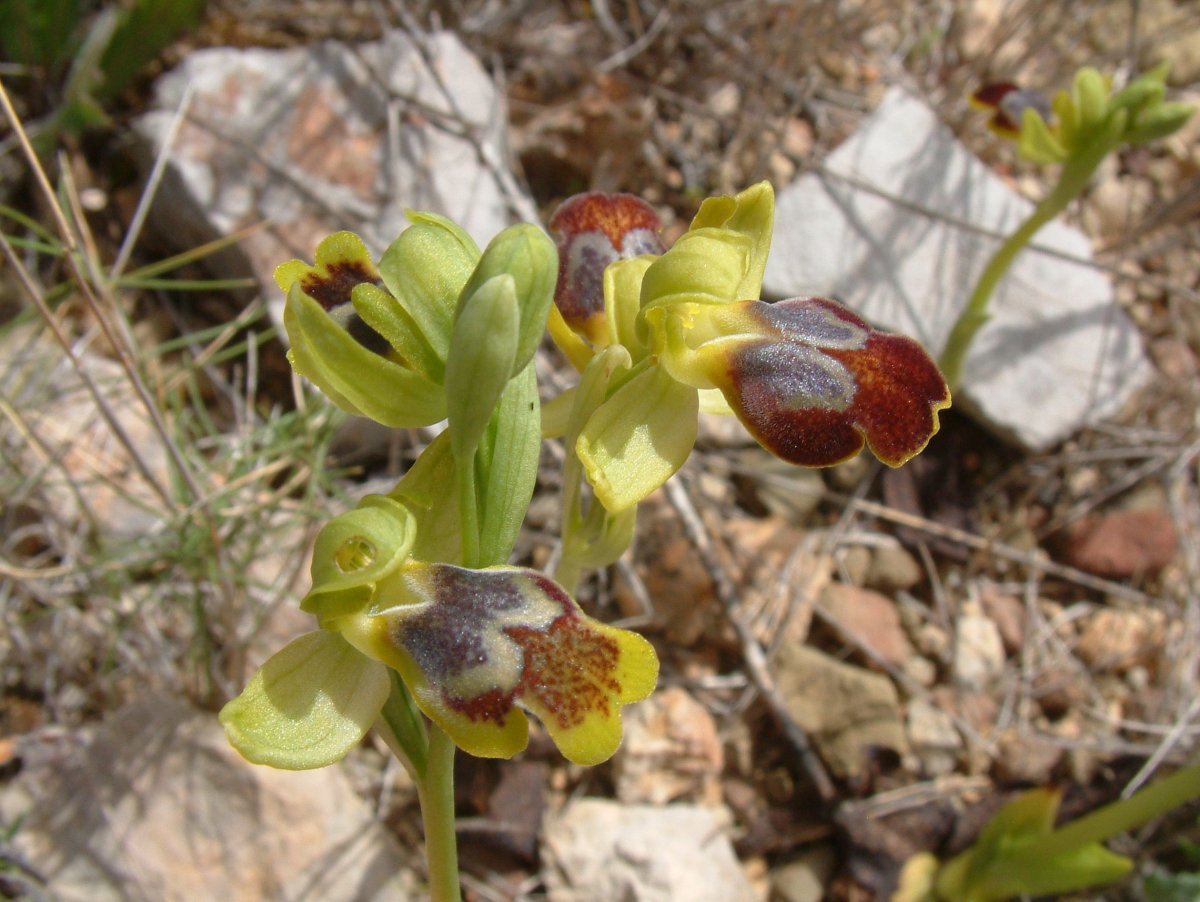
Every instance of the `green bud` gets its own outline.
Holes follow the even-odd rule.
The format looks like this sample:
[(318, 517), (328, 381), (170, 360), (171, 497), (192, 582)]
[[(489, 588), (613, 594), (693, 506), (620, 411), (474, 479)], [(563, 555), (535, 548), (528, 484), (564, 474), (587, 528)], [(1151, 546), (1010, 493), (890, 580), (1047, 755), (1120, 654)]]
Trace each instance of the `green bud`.
[(407, 215), (412, 223), (388, 248), (379, 262), (379, 274), (388, 290), (397, 300), (425, 343), (442, 362), (446, 360), (455, 306), (466, 283), (480, 258), (478, 247), (464, 231), (449, 220), (435, 214), (408, 211)]
[(454, 324), (445, 380), (451, 445), (457, 461), (469, 460), (477, 447), (494, 409), (510, 377), (520, 338), (521, 316), (515, 278), (507, 273), (501, 273), (481, 283), (469, 282)]
[(1072, 98), (1079, 115), (1079, 126), (1082, 131), (1088, 131), (1101, 125), (1105, 120), (1108, 110), (1109, 87), (1105, 78), (1094, 68), (1085, 66), (1076, 73), (1073, 85)]
[(536, 482), (541, 443), (540, 414), (535, 364), (531, 361), (524, 369), (509, 381), (480, 443), (477, 459), (480, 474), (480, 555), (483, 560), (506, 561), (510, 556), (532, 498)]
[(1136, 116), (1143, 110), (1154, 106), (1161, 102), (1165, 94), (1165, 82), (1166, 68), (1161, 66), (1136, 78), (1120, 91), (1113, 95), (1109, 102), (1109, 110), (1124, 109), (1128, 110), (1131, 116)]
[(522, 371), (532, 358), (543, 337), (557, 279), (558, 269), (558, 255), (556, 247), (547, 234), (538, 227), (526, 223), (506, 228), (490, 242), (461, 294), (455, 315), (456, 321), (464, 315), (467, 302), (485, 283), (499, 275), (510, 275), (518, 312), (516, 350), (507, 379)]
[(1132, 143), (1141, 143), (1169, 136), (1183, 127), (1196, 110), (1186, 103), (1176, 102), (1160, 104), (1144, 112), (1126, 132), (1126, 139)]

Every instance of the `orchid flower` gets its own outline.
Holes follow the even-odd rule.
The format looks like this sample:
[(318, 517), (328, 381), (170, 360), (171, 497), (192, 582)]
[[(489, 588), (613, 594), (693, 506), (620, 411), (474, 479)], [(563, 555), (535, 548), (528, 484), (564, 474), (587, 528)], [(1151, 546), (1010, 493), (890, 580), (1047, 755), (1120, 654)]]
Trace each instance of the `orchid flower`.
[(317, 617), (320, 629), (299, 637), (269, 659), (219, 715), (232, 744), (250, 761), (288, 769), (318, 768), (343, 758), (378, 718), (392, 688), (389, 669), (403, 680), (420, 710), (465, 751), (483, 757), (511, 757), (527, 745), (528, 723), (522, 708), (536, 714), (566, 758), (580, 764), (596, 764), (612, 756), (621, 739), (621, 706), (648, 696), (656, 684), (657, 660), (650, 644), (639, 635), (587, 618), (562, 587), (537, 571), (507, 565), (475, 569), (416, 560), (411, 553), (417, 540), (417, 520), (405, 505), (392, 496), (373, 495), (324, 526), (317, 539), (312, 566), (313, 587), (300, 606)]
[(602, 506), (614, 514), (632, 507), (665, 482), (683, 463), (695, 442), (699, 409), (735, 414), (762, 446), (784, 460), (804, 466), (828, 466), (850, 458), (866, 445), (885, 463), (896, 467), (919, 452), (938, 429), (938, 412), (950, 405), (949, 391), (936, 367), (916, 341), (880, 332), (833, 300), (811, 297), (768, 303), (758, 300), (772, 233), (773, 191), (765, 181), (736, 195), (704, 200), (688, 231), (671, 248), (660, 253), (659, 220), (650, 206), (630, 195), (585, 194), (568, 200), (550, 221), (558, 236), (560, 274), (549, 324), (552, 337), (580, 370), (619, 360), (606, 391), (574, 436), (574, 449)]

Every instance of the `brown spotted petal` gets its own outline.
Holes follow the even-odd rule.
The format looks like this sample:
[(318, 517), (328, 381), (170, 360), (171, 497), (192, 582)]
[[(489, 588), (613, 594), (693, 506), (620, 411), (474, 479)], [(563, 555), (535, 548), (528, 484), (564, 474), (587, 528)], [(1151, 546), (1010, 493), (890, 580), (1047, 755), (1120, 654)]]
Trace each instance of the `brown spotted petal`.
[(603, 278), (605, 268), (614, 261), (646, 254), (660, 254), (666, 249), (659, 233), (663, 224), (652, 206), (633, 195), (591, 192), (572, 196), (558, 208), (549, 222), (550, 231), (556, 235), (559, 254), (559, 272), (555, 295), (555, 304), (561, 317), (571, 329), (597, 346), (606, 344), (605, 309)]
[(446, 564), (414, 563), (378, 585), (376, 599), (395, 605), (339, 624), (338, 629), (365, 652), (399, 671), (423, 711), (468, 753), (488, 757), (510, 757), (526, 746), (528, 725), (521, 707), (538, 716), (566, 758), (581, 764), (596, 764), (612, 756), (621, 739), (620, 707), (650, 695), (657, 678), (657, 660), (650, 644), (642, 636), (589, 619), (562, 588), (538, 571), (504, 566), (475, 571)]
[(804, 466), (830, 466), (854, 456), (865, 444), (886, 464), (898, 466), (922, 450), (938, 428), (938, 412), (950, 405), (949, 391), (940, 372), (920, 345), (908, 338), (878, 331), (836, 302), (822, 298), (796, 298), (772, 304), (751, 300), (730, 306), (721, 314), (726, 335), (735, 317), (743, 318), (742, 334), (754, 337), (731, 341), (715, 340), (697, 350), (707, 376), (723, 393), (740, 420), (762, 445), (784, 460)]

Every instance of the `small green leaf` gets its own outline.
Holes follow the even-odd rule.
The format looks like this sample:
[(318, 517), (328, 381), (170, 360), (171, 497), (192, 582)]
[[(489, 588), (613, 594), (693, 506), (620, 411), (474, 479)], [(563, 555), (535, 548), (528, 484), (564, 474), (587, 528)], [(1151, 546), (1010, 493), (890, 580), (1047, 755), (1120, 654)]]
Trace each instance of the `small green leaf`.
[(433, 560), (455, 563), (461, 562), (461, 536), (457, 504), (447, 502), (448, 487), (455, 485), (457, 480), (455, 459), (451, 450), (449, 432), (443, 431), (422, 452), (390, 494), (404, 505), (414, 518), (416, 539), (409, 553), (410, 557), (420, 560)]
[(386, 666), (361, 654), (335, 632), (319, 631), (303, 635), (272, 656), (251, 679), (243, 692), (224, 706), (218, 716), (232, 745), (250, 762), (293, 770), (322, 767), (340, 760), (359, 742), (379, 714), (391, 688)]

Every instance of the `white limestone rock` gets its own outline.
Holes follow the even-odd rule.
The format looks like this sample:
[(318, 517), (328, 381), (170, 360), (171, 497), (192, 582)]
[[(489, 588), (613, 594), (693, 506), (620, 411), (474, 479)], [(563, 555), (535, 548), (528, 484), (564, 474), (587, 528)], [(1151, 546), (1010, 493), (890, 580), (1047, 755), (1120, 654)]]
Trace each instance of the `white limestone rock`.
[(358, 232), (377, 256), (406, 225), (405, 208), (443, 213), (463, 226), (481, 245), (531, 206), (503, 175), (507, 136), (504, 100), (480, 64), (452, 33), (442, 32), (423, 37), (429, 63), (409, 35), (393, 31), (379, 41), (352, 46), (331, 42), (284, 50), (215, 48), (195, 51), (156, 84), (153, 109), (137, 122), (150, 156), (159, 153), (176, 112), (191, 88), (186, 121), (172, 147), (168, 175), (154, 205), (155, 222), (179, 245), (190, 246), (260, 223), (267, 224), (215, 262), (224, 275), (252, 275), (278, 315), (284, 302), (270, 275), (278, 264), (293, 257), (310, 259), (318, 239), (341, 228)]

